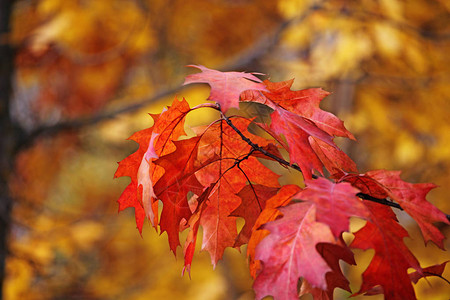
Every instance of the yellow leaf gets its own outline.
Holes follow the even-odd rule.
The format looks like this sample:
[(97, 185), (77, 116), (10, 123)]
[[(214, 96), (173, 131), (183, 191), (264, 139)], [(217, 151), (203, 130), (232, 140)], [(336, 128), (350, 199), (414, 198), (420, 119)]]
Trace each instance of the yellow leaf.
[(374, 23), (373, 30), (374, 34), (379, 51), (383, 54), (387, 56), (397, 56), (401, 49), (401, 42), (399, 38), (397, 30), (391, 26), (387, 24), (383, 23)]
[(103, 225), (97, 222), (91, 221), (83, 221), (72, 226), (71, 231), (72, 237), (75, 243), (82, 249), (89, 249), (96, 241), (100, 239), (105, 229)]

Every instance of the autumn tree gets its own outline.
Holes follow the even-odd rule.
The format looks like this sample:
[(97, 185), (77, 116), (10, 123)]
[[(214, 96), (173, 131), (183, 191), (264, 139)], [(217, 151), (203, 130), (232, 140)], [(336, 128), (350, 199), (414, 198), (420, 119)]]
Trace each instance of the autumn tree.
[[(163, 107), (185, 97), (192, 108), (204, 103), (209, 91), (204, 85), (181, 85), (189, 71), (184, 65), (201, 64), (222, 71), (258, 71), (269, 75), (256, 77), (275, 83), (295, 78), (291, 90), (296, 91), (310, 87), (320, 87), (332, 93), (321, 102), (321, 108), (339, 116), (358, 141), (340, 137), (333, 140), (356, 164), (360, 173), (383, 168), (403, 170), (401, 179), (408, 182), (431, 182), (444, 187), (450, 177), (450, 161), (448, 157), (449, 125), (446, 121), (449, 109), (448, 90), (449, 43), (448, 6), (445, 1), (417, 1), (407, 3), (399, 0), (354, 2), (332, 1), (214, 1), (208, 0), (168, 1), (89, 1), (22, 0), (1, 2), (2, 33), (0, 37), (2, 86), (1, 130), (2, 188), (2, 229), (10, 233), (0, 235), (6, 264), (3, 297), (7, 299), (49, 299), (60, 298), (109, 299), (174, 298), (197, 299), (203, 297), (253, 299), (252, 282), (245, 259), (237, 251), (227, 250), (213, 273), (207, 253), (197, 254), (191, 267), (192, 279), (178, 276), (183, 263), (174, 259), (164, 239), (144, 227), (142, 237), (134, 228), (133, 209), (117, 214), (117, 198), (129, 183), (128, 178), (112, 179), (118, 161), (135, 151), (135, 143), (125, 143), (123, 139), (153, 122), (146, 113), (161, 113)], [(424, 268), (449, 260), (448, 255), (432, 243), (424, 247), (420, 229), (404, 211), (393, 209), (411, 237), (403, 240)], [(303, 188), (299, 172), (255, 151), (238, 165), (244, 168), (254, 158), (280, 175), (279, 185), (294, 184)], [(242, 126), (233, 115), (238, 114), (245, 118), (257, 115), (256, 123), (266, 123), (273, 108), (253, 102), (241, 102), (239, 112), (234, 107), (225, 113), (236, 126)], [(361, 287), (361, 276), (372, 257), (371, 251), (353, 250), (357, 267), (345, 263), (344, 272), (354, 293)], [(418, 298), (445, 298), (449, 287), (441, 278), (429, 277), (418, 281), (414, 291)], [(190, 136), (196, 135), (188, 128), (210, 123), (221, 116), (216, 108), (199, 108), (187, 113), (185, 132)], [(429, 191), (427, 199), (442, 210), (449, 211), (445, 188), (436, 188)], [(294, 185), (274, 195), (279, 186), (267, 191), (258, 184), (254, 190), (267, 196), (266, 207), (272, 205), (270, 199), (299, 193)], [(243, 207), (233, 213), (238, 229), (245, 228), (238, 240), (244, 244), (251, 228), (241, 221), (248, 209)], [(256, 138), (261, 132), (253, 123), (248, 130), (236, 127), (263, 146), (267, 135)], [(449, 226), (441, 222), (435, 225), (448, 237)], [(252, 191), (245, 190), (232, 198), (236, 203)], [(355, 231), (362, 225), (352, 216), (350, 227)], [(349, 293), (336, 288), (337, 298), (347, 297)], [(289, 153), (278, 149), (286, 162), (290, 162)], [(203, 139), (212, 138), (212, 130)], [(443, 274), (448, 279), (448, 267)]]

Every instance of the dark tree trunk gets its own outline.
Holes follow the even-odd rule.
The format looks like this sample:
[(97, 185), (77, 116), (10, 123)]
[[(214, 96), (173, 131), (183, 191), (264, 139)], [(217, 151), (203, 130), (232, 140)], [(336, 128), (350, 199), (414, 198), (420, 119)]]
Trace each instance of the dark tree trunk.
[(13, 72), (13, 68), (14, 50), (8, 42), (8, 34), (10, 31), (10, 21), (13, 3), (11, 0), (0, 0), (0, 299), (4, 299), (3, 285), (5, 278), (5, 263), (8, 252), (8, 236), (11, 220), (11, 215), (12, 199), (9, 192), (8, 183), (9, 176), (12, 172), (13, 164), (18, 137), (15, 133), (15, 127), (10, 117), (9, 109), (12, 87), (11, 81)]

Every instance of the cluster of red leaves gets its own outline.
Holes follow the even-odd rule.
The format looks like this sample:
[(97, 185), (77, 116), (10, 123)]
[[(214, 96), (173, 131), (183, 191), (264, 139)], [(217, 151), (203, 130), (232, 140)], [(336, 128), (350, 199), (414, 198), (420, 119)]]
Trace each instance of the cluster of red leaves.
[[(352, 249), (373, 249), (375, 254), (363, 275), (363, 283), (357, 294), (369, 294), (384, 293), (386, 299), (416, 299), (411, 282), (430, 275), (441, 276), (445, 264), (424, 269), (402, 241), (408, 235), (389, 206), (361, 199), (360, 195), (397, 203), (419, 224), (426, 242), (432, 241), (442, 249), (444, 236), (432, 223), (439, 222), (449, 223), (445, 214), (424, 199), (434, 184), (410, 184), (400, 179), (400, 172), (380, 170), (359, 174), (354, 162), (334, 144), (334, 136), (354, 138), (337, 117), (319, 108), (319, 103), (328, 93), (321, 89), (291, 90), (292, 81), (274, 83), (267, 80), (263, 82), (253, 74), (210, 70), (202, 66), (194, 66), (203, 72), (187, 76), (185, 83), (207, 83), (212, 87), (209, 99), (217, 103), (190, 108), (185, 100), (174, 100), (173, 105), (159, 115), (152, 115), (154, 125), (131, 136), (140, 146), (136, 152), (120, 162), (115, 177), (130, 176), (132, 181), (119, 198), (119, 211), (134, 206), (137, 226), (141, 233), (144, 219), (148, 218), (154, 227), (167, 232), (170, 248), (174, 253), (180, 244), (179, 232), (189, 230), (184, 246), (185, 270), (190, 270), (199, 227), (203, 228), (202, 249), (210, 253), (213, 266), (220, 260), (226, 247), (239, 247), (247, 243), (250, 272), (255, 279), (254, 288), (257, 300), (269, 295), (277, 299), (295, 299), (308, 292), (318, 299), (332, 299), (334, 288), (338, 287), (350, 292), (349, 283), (340, 269), (339, 260), (355, 265)], [(267, 139), (251, 133), (248, 128), (254, 120), (237, 116), (225, 116), (229, 108), (239, 108), (240, 101), (261, 103), (272, 109), (270, 125), (256, 124), (274, 138)], [(222, 117), (207, 126), (194, 128), (195, 136), (185, 137), (185, 117), (191, 110), (201, 108), (218, 109)], [(278, 180), (279, 176), (261, 162), (262, 157), (301, 171), (305, 180), (305, 186), (288, 185), (280, 186)], [(354, 234), (354, 240), (347, 246), (341, 235), (349, 230), (349, 217), (358, 217), (368, 222)], [(279, 151), (283, 147), (289, 154), (290, 162), (285, 162)], [(245, 224), (239, 231), (236, 225), (237, 218), (244, 218)], [(163, 204), (160, 217), (158, 211), (159, 201)], [(326, 179), (324, 169), (330, 174), (332, 179)], [(407, 271), (411, 267), (416, 271), (410, 275)]]

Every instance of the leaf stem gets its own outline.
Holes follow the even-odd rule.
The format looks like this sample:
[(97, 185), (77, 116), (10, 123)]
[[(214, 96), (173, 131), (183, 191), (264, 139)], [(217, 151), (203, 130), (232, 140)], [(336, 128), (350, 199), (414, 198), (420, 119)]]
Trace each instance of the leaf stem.
[(377, 198), (367, 194), (363, 193), (358, 193), (355, 195), (364, 200), (367, 200), (385, 205), (393, 207), (403, 211), (404, 209), (397, 203), (390, 201), (385, 198)]

